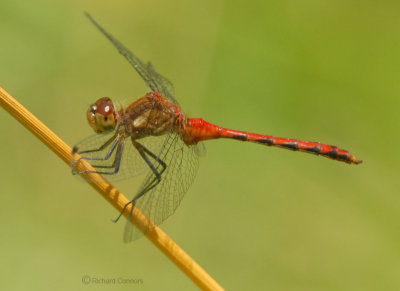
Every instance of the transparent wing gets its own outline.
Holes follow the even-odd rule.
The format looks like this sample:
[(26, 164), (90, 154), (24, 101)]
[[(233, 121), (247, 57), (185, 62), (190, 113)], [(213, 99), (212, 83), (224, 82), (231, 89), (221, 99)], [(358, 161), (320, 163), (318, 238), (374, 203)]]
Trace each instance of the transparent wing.
[[(138, 199), (135, 206), (147, 216), (155, 225), (159, 225), (175, 212), (188, 189), (193, 182), (198, 169), (199, 162), (197, 146), (186, 146), (178, 134), (172, 133), (167, 136), (159, 156), (168, 166), (162, 176), (160, 183), (154, 188)], [(132, 225), (128, 219), (125, 229), (124, 236), (124, 241), (129, 242), (135, 240), (143, 235), (136, 227)], [(140, 188), (138, 194), (150, 184), (151, 184), (155, 177), (154, 173), (150, 171)], [(160, 165), (156, 168), (160, 171)]]
[(172, 83), (166, 78), (158, 73), (154, 68), (150, 62), (148, 62), (147, 66), (148, 72), (152, 79), (157, 83), (160, 90), (159, 92), (164, 96), (168, 98), (174, 102), (176, 104), (178, 104), (174, 96), (175, 96), (174, 87)]
[[(107, 160), (93, 160), (93, 158), (97, 159), (106, 157), (107, 153), (109, 153), (113, 144), (117, 138), (114, 132), (106, 132), (108, 133), (97, 134), (81, 141), (75, 146), (84, 158), (89, 158), (88, 161), (97, 171), (106, 172), (112, 172), (114, 169), (113, 164), (116, 158), (117, 148), (116, 148)], [(117, 181), (138, 175), (149, 169), (149, 167), (132, 144), (132, 143), (129, 137), (125, 141), (120, 164), (120, 168), (118, 172), (114, 174), (104, 174), (103, 176), (109, 181)], [(139, 140), (142, 145), (154, 152), (159, 152), (163, 144), (163, 138), (159, 138), (150, 136)], [(112, 141), (103, 150), (98, 151), (83, 153), (82, 152), (90, 150), (98, 149), (112, 138)]]
[[(142, 196), (136, 201), (136, 205), (151, 221), (157, 225), (161, 223), (174, 213), (195, 177), (198, 167), (198, 155), (205, 152), (203, 146), (186, 146), (177, 133), (171, 133), (164, 137), (151, 137), (138, 141), (166, 164), (166, 170), (162, 175), (160, 183), (147, 193)], [(174, 96), (174, 88), (171, 82), (156, 71), (150, 62), (145, 64), (117, 40), (102, 28), (90, 15), (86, 13), (87, 17), (127, 60), (139, 74), (151, 90), (160, 92), (163, 96), (178, 104)], [(114, 175), (109, 175), (110, 180), (116, 180), (137, 174), (148, 167), (138, 154), (132, 144), (126, 141), (125, 146), (130, 148), (125, 149), (120, 172)], [(143, 234), (129, 222), (126, 226), (124, 237), (124, 241), (128, 242), (138, 238)], [(149, 172), (137, 193), (141, 193), (151, 185), (156, 177), (153, 171), (149, 170)], [(160, 172), (162, 167), (159, 162), (153, 166)], [(93, 144), (88, 146), (93, 148)], [(134, 155), (130, 154), (133, 150)]]
[(163, 96), (168, 98), (172, 101), (177, 104), (177, 103), (174, 97), (174, 91), (172, 83), (168, 80), (156, 72), (150, 63), (146, 65), (138, 58), (117, 40), (112, 36), (102, 27), (87, 13), (85, 13), (89, 19), (117, 49), (128, 61), (139, 74), (151, 90), (160, 92)]

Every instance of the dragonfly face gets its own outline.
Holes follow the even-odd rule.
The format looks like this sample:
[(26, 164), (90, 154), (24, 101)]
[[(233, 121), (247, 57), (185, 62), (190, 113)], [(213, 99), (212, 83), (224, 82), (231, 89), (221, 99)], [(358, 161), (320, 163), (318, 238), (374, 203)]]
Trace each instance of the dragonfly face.
[(90, 125), (96, 133), (101, 133), (107, 131), (113, 130), (116, 125), (116, 114), (113, 103), (109, 97), (104, 97), (97, 100), (94, 104), (90, 106), (87, 112), (87, 118)]

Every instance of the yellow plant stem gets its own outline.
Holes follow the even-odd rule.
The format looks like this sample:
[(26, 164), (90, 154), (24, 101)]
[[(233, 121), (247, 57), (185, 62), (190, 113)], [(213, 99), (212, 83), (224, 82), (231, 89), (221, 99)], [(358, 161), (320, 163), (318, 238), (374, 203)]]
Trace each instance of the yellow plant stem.
[[(160, 229), (149, 221), (147, 217), (135, 207), (133, 213), (130, 219), (133, 224), (140, 229), (148, 229), (145, 236), (160, 250), (195, 283), (199, 287), (204, 290), (224, 290), (219, 284), (170, 238)], [(26, 128), (38, 138), (51, 150), (69, 166), (71, 161), (71, 148), (46, 126), (1, 87), (0, 88), (0, 105)], [(88, 173), (81, 176), (98, 192), (120, 213), (123, 208), (129, 201), (126, 197), (109, 183), (99, 174)], [(91, 165), (84, 160), (80, 160), (77, 166), (77, 171), (82, 171), (86, 170), (93, 171)], [(124, 210), (123, 216), (128, 217), (131, 210), (131, 204)], [(73, 158), (80, 158), (76, 154)]]

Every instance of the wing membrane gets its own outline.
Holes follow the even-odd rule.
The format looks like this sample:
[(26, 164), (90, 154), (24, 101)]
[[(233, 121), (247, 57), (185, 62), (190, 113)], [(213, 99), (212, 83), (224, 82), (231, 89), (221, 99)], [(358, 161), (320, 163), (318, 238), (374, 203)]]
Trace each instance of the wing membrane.
[(174, 91), (172, 83), (164, 77), (155, 71), (153, 67), (150, 62), (146, 65), (137, 57), (116, 39), (111, 35), (102, 27), (87, 13), (86, 15), (89, 19), (102, 34), (116, 47), (120, 54), (124, 56), (142, 78), (151, 90), (160, 92), (163, 96), (168, 98), (172, 101), (177, 104), (177, 102), (174, 97)]
[[(170, 133), (166, 139), (162, 148), (159, 157), (168, 165), (159, 184), (150, 191), (138, 199), (135, 206), (149, 218), (155, 225), (159, 225), (175, 212), (191, 184), (193, 183), (199, 164), (197, 146), (186, 146), (177, 133)], [(132, 225), (128, 219), (125, 229), (124, 236), (124, 241), (129, 242), (137, 239), (143, 235), (137, 228)], [(155, 174), (150, 171), (141, 186), (137, 193), (139, 193), (149, 185), (154, 180)], [(159, 171), (161, 166), (157, 166)]]

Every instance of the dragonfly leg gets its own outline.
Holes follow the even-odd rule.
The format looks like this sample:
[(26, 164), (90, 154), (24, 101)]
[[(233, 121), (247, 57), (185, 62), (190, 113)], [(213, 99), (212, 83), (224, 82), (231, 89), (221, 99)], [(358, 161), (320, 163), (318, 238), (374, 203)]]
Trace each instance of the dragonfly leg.
[[(145, 147), (136, 141), (132, 140), (133, 144), (135, 147), (139, 152), (142, 157), (146, 162), (149, 166), (155, 175), (160, 177), (161, 179), (161, 176), (167, 167), (164, 161)], [(162, 168), (160, 172), (157, 170), (147, 157), (146, 154), (147, 154), (159, 163), (159, 166), (160, 164)]]
[[(108, 160), (114, 151), (116, 147), (119, 143), (120, 139), (120, 137), (117, 137), (111, 146), (107, 153), (105, 157), (95, 158), (97, 157), (81, 157), (72, 163), (71, 164), (72, 167), (81, 160), (83, 159), (88, 160)], [(85, 153), (90, 152), (99, 151), (102, 149), (97, 149), (99, 150), (95, 150), (85, 151)], [(109, 144), (108, 140), (105, 144)], [(109, 166), (104, 166), (107, 167), (111, 167)], [(102, 147), (103, 148), (106, 146)]]
[(94, 152), (101, 151), (106, 147), (117, 137), (118, 137), (119, 132), (117, 127), (115, 134), (108, 140), (98, 148), (96, 149), (89, 150), (83, 151), (78, 151), (80, 150), (76, 147), (73, 148), (72, 153), (72, 154), (76, 153), (80, 154)]
[[(111, 146), (105, 157), (101, 158), (89, 157), (81, 157), (75, 161), (71, 161), (70, 166), (73, 168), (78, 162), (83, 159), (88, 160), (108, 160), (110, 156), (111, 156), (120, 140), (120, 136), (118, 134), (118, 130), (113, 136), (102, 145), (99, 148), (91, 150), (83, 151), (79, 152), (77, 147), (74, 147), (72, 151), (72, 156), (76, 153), (82, 154), (84, 153), (88, 153), (101, 151), (105, 148), (115, 139), (115, 140)], [(72, 175), (78, 174), (80, 173), (75, 172), (74, 169), (72, 171)]]
[(132, 202), (134, 201), (130, 201), (124, 205), (123, 208), (117, 218), (112, 220), (111, 221), (115, 223), (118, 222), (118, 221), (124, 212), (127, 206), (134, 203)]
[[(161, 180), (161, 176), (164, 172), (167, 166), (163, 160), (158, 157), (153, 153), (145, 147), (136, 141), (132, 139), (133, 144), (150, 168), (154, 175), (150, 183), (132, 199), (132, 200), (125, 204), (119, 215), (113, 222), (116, 223), (120, 218), (128, 205), (132, 204), (131, 214), (133, 210), (136, 202), (136, 201), (145, 194), (151, 190), (159, 184)], [(150, 160), (148, 156), (149, 156), (156, 160), (161, 167), (161, 170), (159, 171)]]
[[(142, 196), (149, 191), (155, 187), (161, 180), (161, 176), (164, 172), (165, 171), (167, 166), (163, 160), (158, 157), (144, 146), (132, 139), (133, 144), (139, 152), (142, 157), (148, 165), (154, 174), (154, 177), (147, 187), (140, 192), (132, 199), (133, 203)], [(160, 172), (148, 158), (146, 154), (156, 160), (161, 167), (161, 168)]]
[(92, 171), (86, 170), (79, 172), (75, 172), (74, 174), (94, 173), (98, 174), (102, 174), (111, 175), (116, 174), (119, 170), (122, 156), (124, 145), (124, 140), (122, 139), (118, 144), (116, 155), (112, 165), (111, 166), (91, 165), (95, 168), (114, 168), (114, 170), (110, 172), (102, 171)]
[[(117, 138), (113, 143), (111, 147), (107, 153), (105, 157), (101, 158), (87, 157), (81, 157), (77, 160), (71, 163), (70, 165), (73, 169), (72, 170), (72, 174), (74, 175), (83, 173), (81, 172), (76, 172), (74, 169), (75, 164), (79, 162), (79, 161), (83, 159), (88, 160), (108, 160), (109, 158), (112, 154), (119, 143), (119, 137), (117, 137)], [(115, 160), (112, 166), (97, 166), (93, 165), (93, 167), (106, 168), (114, 168)]]
[(127, 206), (131, 204), (132, 204), (132, 208), (129, 216), (131, 216), (137, 200), (138, 199), (145, 194), (158, 185), (161, 180), (161, 176), (157, 177), (158, 176), (154, 176), (154, 177), (147, 187), (145, 188), (140, 192), (130, 201), (126, 203), (120, 213), (116, 219), (112, 220), (114, 223), (118, 222), (118, 221), (124, 212)]

